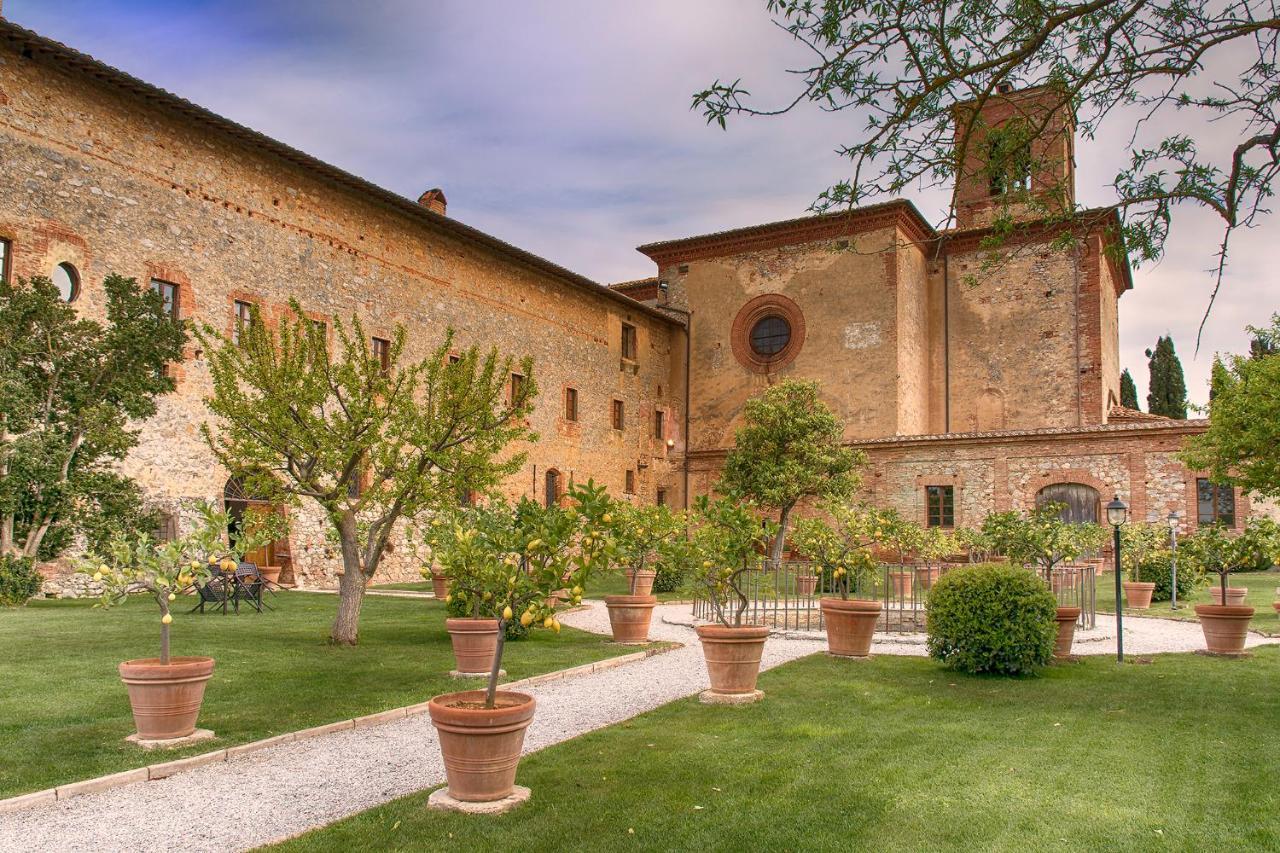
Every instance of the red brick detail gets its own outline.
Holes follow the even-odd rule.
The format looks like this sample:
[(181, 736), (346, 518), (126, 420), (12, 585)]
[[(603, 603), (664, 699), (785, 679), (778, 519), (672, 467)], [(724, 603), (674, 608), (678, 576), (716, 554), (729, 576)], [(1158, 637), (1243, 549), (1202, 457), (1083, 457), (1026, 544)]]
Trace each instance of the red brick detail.
[[(747, 302), (739, 311), (733, 322), (730, 335), (732, 348), (736, 359), (745, 367), (757, 373), (768, 373), (775, 372), (793, 361), (802, 347), (806, 336), (806, 329), (803, 314), (796, 302), (780, 294), (773, 293), (759, 295)], [(789, 342), (781, 351), (770, 357), (761, 357), (750, 346), (750, 333), (757, 322), (768, 316), (780, 316), (789, 324), (791, 332)]]
[(1092, 487), (1099, 495), (1100, 503), (1105, 504), (1114, 494), (1127, 492), (1126, 484), (1107, 484), (1083, 469), (1063, 469), (1059, 468), (1033, 477), (1028, 483), (1025, 497), (1028, 501), (1028, 509), (1034, 504), (1034, 500), (1041, 490), (1050, 485), (1076, 483)]

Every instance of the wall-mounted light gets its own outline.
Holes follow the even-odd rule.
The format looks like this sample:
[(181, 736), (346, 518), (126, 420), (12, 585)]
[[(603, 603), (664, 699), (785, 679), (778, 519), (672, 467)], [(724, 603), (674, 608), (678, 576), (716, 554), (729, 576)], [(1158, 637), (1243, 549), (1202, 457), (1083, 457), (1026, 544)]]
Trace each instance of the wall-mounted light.
[(669, 282), (666, 280), (660, 280), (658, 283), (658, 288), (660, 292), (664, 294), (668, 291), (669, 287)]
[(674, 448), (675, 444), (675, 440), (672, 438), (667, 438), (666, 443), (668, 449)]

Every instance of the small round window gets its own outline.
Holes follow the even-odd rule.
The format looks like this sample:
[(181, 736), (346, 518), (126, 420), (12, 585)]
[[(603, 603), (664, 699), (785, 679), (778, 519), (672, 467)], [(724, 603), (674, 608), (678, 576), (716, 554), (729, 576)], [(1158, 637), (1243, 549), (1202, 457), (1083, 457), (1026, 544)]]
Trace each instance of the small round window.
[(791, 327), (786, 319), (778, 315), (769, 315), (758, 320), (752, 328), (750, 334), (750, 345), (753, 352), (759, 356), (767, 358), (776, 355), (785, 349), (791, 338)]
[(62, 300), (69, 303), (75, 301), (79, 294), (80, 287), (79, 276), (74, 266), (64, 262), (54, 268), (52, 276), (52, 282), (59, 292)]

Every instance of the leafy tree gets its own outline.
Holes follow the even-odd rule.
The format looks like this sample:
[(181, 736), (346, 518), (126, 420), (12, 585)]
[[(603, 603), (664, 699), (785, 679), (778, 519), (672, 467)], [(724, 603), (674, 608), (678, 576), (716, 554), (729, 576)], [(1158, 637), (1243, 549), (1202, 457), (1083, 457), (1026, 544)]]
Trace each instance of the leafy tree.
[(983, 527), (994, 540), (1000, 543), (1000, 550), (1014, 562), (1027, 566), (1038, 566), (1047, 582), (1051, 579), (1054, 568), (1063, 563), (1069, 563), (1088, 551), (1101, 546), (1105, 534), (1097, 524), (1077, 524), (1065, 521), (1061, 517), (1063, 505), (1056, 503), (1046, 503), (1027, 513), (1001, 513), (989, 515)]
[(690, 541), (693, 563), (692, 582), (707, 594), (717, 621), (726, 626), (741, 627), (749, 600), (742, 586), (748, 572), (759, 567), (763, 545), (777, 532), (771, 522), (760, 523), (757, 507), (748, 500), (722, 496), (713, 501), (704, 495), (696, 499), (691, 517), (692, 527)]
[(1120, 379), (1120, 403), (1123, 407), (1140, 412), (1140, 407), (1135, 383), (1130, 373), (1126, 368), (1122, 373)]
[(777, 535), (772, 544), (771, 560), (781, 560), (790, 515), (799, 501), (807, 497), (830, 498), (849, 497), (859, 484), (858, 468), (865, 463), (865, 454), (843, 446), (843, 424), (820, 399), (818, 382), (788, 380), (773, 386), (744, 406), (744, 425), (735, 432), (735, 447), (728, 453), (717, 492), (750, 499), (763, 508), (778, 510)]
[(399, 520), (455, 503), (458, 494), (489, 489), (523, 465), (524, 453), (503, 453), (513, 441), (536, 438), (524, 423), (537, 390), (529, 357), (518, 364), (524, 380), (512, 389), (510, 379), (515, 362), (491, 348), (485, 356), (474, 346), (452, 361), (453, 331), (422, 361), (402, 363), (406, 334), (403, 326), (395, 329), (386, 367), (371, 353), (362, 323), (354, 315), (349, 324), (334, 316), (332, 327), (338, 346), (334, 357), (329, 356), (329, 326), (311, 320), (296, 303), (273, 329), (262, 322), (255, 308), (248, 326), (234, 343), (206, 324), (197, 333), (208, 354), (214, 390), (206, 405), (220, 419), (216, 431), (205, 425), (204, 435), (220, 462), (262, 493), (294, 501), (305, 499), (319, 507), (341, 549), (343, 570), (331, 640), (340, 644), (357, 644), (359, 615), (366, 585), (376, 572)]
[[(1207, 471), (1214, 483), (1237, 485), (1260, 496), (1280, 498), (1280, 355), (1273, 354), (1259, 358), (1232, 356), (1215, 366), (1213, 395), (1209, 408), (1209, 426), (1206, 431), (1189, 439), (1181, 455), (1183, 462), (1194, 469)], [(1264, 330), (1250, 328), (1251, 332), (1270, 342), (1280, 341), (1280, 314), (1272, 317), (1272, 328)]]
[(817, 517), (802, 518), (796, 524), (793, 539), (796, 546), (817, 569), (822, 579), (822, 588), (839, 594), (842, 599), (848, 599), (850, 594), (874, 588), (877, 563), (870, 549), (876, 540), (874, 535), (877, 523), (876, 510), (866, 505), (851, 505), (845, 502), (834, 501), (824, 504), (823, 510), (827, 518)]
[(105, 278), (106, 324), (80, 318), (48, 279), (39, 277), (14, 283), (0, 280), (0, 553), (16, 558), (45, 559), (54, 556), (80, 532), (99, 544), (117, 530), (155, 526), (145, 517), (136, 485), (111, 468), (137, 444), (137, 434), (129, 425), (155, 414), (157, 397), (173, 390), (175, 381), (164, 373), (165, 364), (180, 360), (187, 333), (165, 311), (159, 295), (127, 278), (114, 275)]
[(1257, 565), (1280, 559), (1280, 525), (1266, 517), (1258, 517), (1250, 520), (1243, 533), (1232, 536), (1218, 524), (1201, 527), (1184, 541), (1182, 548), (1202, 567), (1219, 575), (1222, 604), (1227, 603), (1228, 575), (1234, 571), (1247, 571)]
[[(1124, 249), (1136, 265), (1160, 258), (1174, 211), (1185, 206), (1212, 210), (1223, 226), (1211, 303), (1219, 288), (1232, 232), (1264, 218), (1279, 170), (1280, 19), (1274, 0), (1127, 2), (1117, 0), (1053, 3), (996, 0), (986, 3), (922, 3), (915, 0), (768, 0), (766, 9), (812, 60), (790, 71), (788, 91), (778, 103), (756, 104), (744, 80), (717, 81), (693, 97), (693, 106), (722, 128), (729, 116), (777, 116), (807, 104), (827, 111), (854, 110), (863, 118), (839, 152), (853, 174), (821, 194), (813, 206), (821, 211), (857, 205), (868, 199), (951, 182), (988, 135), (974, 118), (1006, 89), (1045, 84), (1051, 113), (1068, 110), (1086, 139), (1106, 130), (1128, 139), (1132, 158), (1114, 179), (1114, 198), (1105, 213), (1115, 210), (1123, 217)], [(1229, 138), (1211, 147), (1197, 140), (1195, 127), (1218, 119), (1217, 125)], [(1065, 203), (1067, 193), (1050, 188), (1047, 194), (1065, 218), (1081, 213)]]
[(1158, 340), (1156, 348), (1146, 350), (1146, 354), (1149, 359), (1148, 411), (1152, 414), (1161, 415), (1175, 419), (1186, 419), (1188, 406), (1185, 380), (1183, 370), (1170, 336), (1161, 336)]

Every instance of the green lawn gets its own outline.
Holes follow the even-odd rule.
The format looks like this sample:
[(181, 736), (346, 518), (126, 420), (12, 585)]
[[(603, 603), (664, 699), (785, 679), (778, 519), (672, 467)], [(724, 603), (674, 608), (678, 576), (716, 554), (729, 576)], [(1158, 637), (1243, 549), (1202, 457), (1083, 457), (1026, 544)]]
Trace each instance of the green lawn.
[[(1230, 585), (1234, 587), (1244, 586), (1249, 590), (1245, 602), (1256, 609), (1250, 624), (1251, 629), (1272, 636), (1280, 636), (1280, 617), (1271, 604), (1280, 597), (1276, 592), (1280, 584), (1280, 573), (1272, 572), (1234, 574), (1230, 576)], [(1176, 612), (1170, 609), (1170, 602), (1153, 602), (1149, 609), (1141, 611), (1126, 608), (1125, 613), (1171, 618), (1189, 621), (1198, 621), (1194, 611), (1194, 604), (1211, 604), (1210, 587), (1205, 586), (1196, 590), (1190, 601), (1179, 600), (1179, 608)], [(1108, 573), (1097, 578), (1097, 604), (1099, 612), (1115, 612), (1114, 573)], [(1211, 575), (1214, 584), (1218, 584), (1218, 575)]]
[[(335, 596), (285, 592), (276, 599), (278, 610), (266, 613), (187, 615), (183, 606), (172, 624), (174, 655), (211, 655), (218, 661), (200, 716), (200, 726), (215, 730), (218, 739), (171, 752), (148, 754), (122, 740), (133, 731), (127, 695), (115, 669), (121, 660), (157, 655), (159, 623), (154, 603), (138, 600), (112, 610), (93, 609), (84, 601), (38, 601), (17, 609), (0, 608), (0, 798), (422, 701), (440, 693), (466, 688), (448, 676), (453, 660), (449, 638), (443, 627), (443, 606), (435, 602), (378, 597), (365, 598), (358, 648), (330, 647), (326, 639), (337, 601)], [(511, 680), (635, 651), (607, 644), (604, 638), (566, 628), (559, 637), (543, 631), (508, 646), (503, 662)]]
[(1041, 678), (1007, 679), (956, 675), (925, 659), (884, 656), (860, 664), (816, 655), (763, 674), (764, 702), (739, 708), (701, 706), (691, 698), (523, 758), (517, 781), (533, 789), (532, 801), (503, 817), (447, 815), (426, 810), (424, 791), (284, 843), (285, 851), (462, 850), (802, 850), (1183, 850), (1280, 849), (1280, 764), (1273, 755), (1280, 718), (1280, 650), (1265, 647), (1243, 662), (1188, 655), (1158, 656), (1152, 665), (1119, 665), (1100, 657), (1050, 668)]

